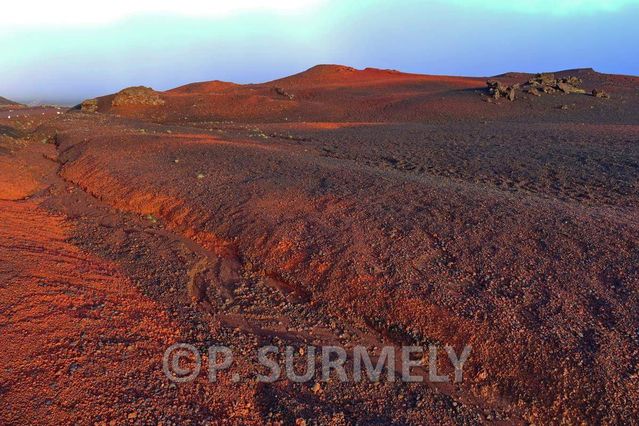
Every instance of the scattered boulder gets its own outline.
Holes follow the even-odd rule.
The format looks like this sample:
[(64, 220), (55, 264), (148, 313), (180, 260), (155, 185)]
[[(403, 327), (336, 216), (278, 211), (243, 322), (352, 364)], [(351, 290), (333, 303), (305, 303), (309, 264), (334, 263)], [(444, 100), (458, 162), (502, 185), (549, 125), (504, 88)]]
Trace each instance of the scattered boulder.
[(165, 101), (161, 98), (159, 93), (148, 87), (140, 86), (125, 88), (116, 94), (112, 101), (112, 106), (135, 105), (149, 105), (153, 106), (164, 105)]
[(577, 87), (583, 84), (583, 80), (577, 77), (573, 76), (568, 76), (570, 77), (560, 80), (563, 82), (571, 85), (575, 87)]
[(550, 73), (539, 73), (532, 79), (526, 83), (533, 86), (551, 86), (555, 84), (556, 80), (554, 74)]
[(516, 97), (516, 90), (518, 87), (518, 85), (508, 86), (503, 85), (500, 81), (488, 81), (487, 84), (489, 93), (494, 99), (498, 99), (502, 97), (506, 98), (511, 101), (514, 101)]
[(593, 89), (592, 92), (591, 91), (593, 97), (602, 98), (606, 98), (606, 99), (610, 97), (608, 93), (602, 90), (597, 89)]
[(530, 87), (525, 90), (525, 93), (538, 97), (542, 96), (541, 93), (538, 88), (534, 87)]
[(501, 82), (493, 80), (491, 80), (486, 83), (488, 87), (489, 91), (493, 92), (500, 93), (505, 89)]
[(582, 94), (586, 91), (582, 89), (577, 87), (572, 84), (565, 81), (558, 81), (556, 85), (557, 89), (558, 89), (564, 93), (568, 94), (573, 93), (578, 93)]
[(98, 111), (98, 103), (97, 99), (90, 99), (83, 101), (80, 106), (80, 110), (84, 112), (86, 112), (93, 113)]

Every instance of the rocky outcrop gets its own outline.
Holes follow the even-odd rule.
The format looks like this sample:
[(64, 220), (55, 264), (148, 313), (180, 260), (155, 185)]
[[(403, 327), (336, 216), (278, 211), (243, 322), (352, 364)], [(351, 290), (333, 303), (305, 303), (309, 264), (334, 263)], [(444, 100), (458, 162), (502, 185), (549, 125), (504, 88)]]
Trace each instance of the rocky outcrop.
[(98, 111), (98, 103), (97, 99), (90, 99), (83, 101), (80, 105), (80, 109), (81, 111), (86, 112), (93, 113)]
[[(548, 73), (541, 73), (530, 79), (522, 84), (516, 84), (507, 86), (496, 80), (487, 81), (488, 94), (494, 99), (505, 98), (513, 102), (517, 97), (517, 90), (521, 90), (526, 94), (537, 97), (547, 94), (563, 93), (564, 94), (587, 94), (586, 90), (580, 87), (583, 83), (583, 79), (573, 76), (562, 78), (556, 78), (554, 74)], [(603, 98), (609, 98), (608, 94), (604, 91), (596, 89), (592, 91), (592, 96)]]
[(153, 106), (164, 105), (165, 101), (161, 98), (159, 93), (148, 87), (140, 86), (125, 88), (116, 94), (112, 101), (112, 106), (137, 105), (148, 105)]
[(280, 87), (275, 87), (275, 92), (279, 95), (287, 98), (291, 100), (293, 100), (295, 96), (294, 95), (289, 93), (282, 88)]
[(558, 91), (566, 94), (575, 93), (582, 94), (587, 92), (579, 87), (583, 82), (580, 78), (572, 76), (564, 78), (557, 79), (554, 74), (547, 73), (537, 74), (537, 75), (523, 84), (522, 86), (526, 92), (535, 95), (541, 95), (541, 93), (552, 94)]

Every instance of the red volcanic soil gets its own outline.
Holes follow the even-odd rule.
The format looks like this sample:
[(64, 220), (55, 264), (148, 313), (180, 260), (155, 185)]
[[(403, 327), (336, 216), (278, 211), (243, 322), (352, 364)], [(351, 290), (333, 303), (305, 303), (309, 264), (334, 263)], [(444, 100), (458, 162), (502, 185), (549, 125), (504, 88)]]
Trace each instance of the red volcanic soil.
[[(231, 424), (422, 424), (429, 419), (441, 424), (632, 423), (639, 414), (639, 79), (580, 70), (556, 74), (580, 76), (584, 88), (606, 90), (610, 100), (582, 94), (520, 95), (516, 101), (487, 101), (484, 78), (425, 76), (382, 70), (319, 66), (297, 75), (263, 84), (197, 83), (164, 92), (137, 89), (139, 104), (113, 105), (114, 95), (98, 98), (98, 113), (72, 111), (21, 129), (7, 121), (0, 150), (0, 236), (3, 282), (0, 293), (4, 346), (12, 348), (0, 387), (0, 418), (6, 423), (46, 423), (45, 417), (63, 422), (198, 423), (228, 420)], [(451, 344), (459, 354), (464, 345), (473, 345), (462, 383), (341, 382), (335, 377), (328, 381), (257, 383), (249, 377), (258, 369), (255, 352), (262, 345), (293, 346), (300, 355), (308, 345), (379, 346)], [(175, 385), (161, 375), (163, 349), (181, 340), (198, 346), (227, 345), (235, 351), (234, 365), (215, 384), (205, 380)], [(507, 85), (525, 81), (532, 76), (513, 73), (497, 77)]]
[[(37, 424), (46, 420), (51, 423), (93, 423), (101, 416), (134, 415), (143, 403), (139, 398), (126, 396), (136, 389), (144, 394), (149, 386), (162, 390), (164, 382), (160, 364), (147, 354), (162, 351), (165, 346), (179, 337), (164, 311), (137, 290), (115, 265), (87, 254), (69, 242), (70, 233), (62, 217), (55, 217), (45, 212), (34, 202), (15, 203), (1, 200), (2, 220), (0, 224), (0, 252), (2, 284), (0, 296), (2, 310), (0, 343), (3, 348), (3, 368), (0, 374), (2, 410), (0, 417), (3, 424)], [(170, 408), (174, 400), (167, 389), (159, 399)]]

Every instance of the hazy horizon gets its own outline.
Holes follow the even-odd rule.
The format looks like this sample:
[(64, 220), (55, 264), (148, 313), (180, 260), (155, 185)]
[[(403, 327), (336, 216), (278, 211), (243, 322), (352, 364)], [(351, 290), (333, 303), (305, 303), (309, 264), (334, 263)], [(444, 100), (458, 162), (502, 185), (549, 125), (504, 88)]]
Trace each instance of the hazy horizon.
[(601, 2), (586, 0), (528, 0), (516, 3), (499, 0), (484, 2), (472, 0), (400, 0), (391, 4), (378, 0), (368, 0), (351, 4), (329, 0), (284, 0), (268, 2), (241, 0), (232, 4), (185, 0), (178, 5), (164, 1), (125, 2), (118, 0), (99, 6), (74, 0), (54, 3), (26, 0), (19, 4), (3, 6), (7, 10), (0, 19), (0, 67), (4, 70), (0, 88), (0, 96), (22, 102), (73, 104), (85, 99), (117, 91), (127, 86), (144, 85), (163, 90), (197, 81), (222, 80), (243, 83), (265, 82), (299, 72), (318, 64), (341, 64), (358, 68), (373, 67), (427, 74), (489, 76), (511, 71), (536, 72), (591, 67), (600, 72), (639, 76), (639, 53), (631, 40), (639, 40), (639, 0), (625, 0)]

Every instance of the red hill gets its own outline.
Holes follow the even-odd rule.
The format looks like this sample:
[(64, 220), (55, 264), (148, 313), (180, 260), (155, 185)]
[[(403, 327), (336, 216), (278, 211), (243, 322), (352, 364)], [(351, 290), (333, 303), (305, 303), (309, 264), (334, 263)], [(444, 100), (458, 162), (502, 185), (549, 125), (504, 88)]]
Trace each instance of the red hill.
[[(533, 117), (554, 122), (557, 107), (573, 103), (578, 114), (569, 113), (575, 121), (589, 121), (593, 119), (618, 120), (620, 114), (632, 119), (623, 109), (619, 113), (612, 103), (600, 105), (590, 96), (572, 96), (568, 98), (559, 94), (539, 99), (520, 95), (522, 102), (506, 103), (499, 101), (492, 104), (487, 103), (485, 87), (489, 77), (462, 77), (414, 74), (371, 68), (360, 70), (342, 65), (318, 65), (298, 74), (264, 83), (243, 85), (219, 81), (193, 83), (163, 92), (156, 92), (163, 102), (115, 105), (113, 96), (98, 98), (99, 112), (112, 112), (125, 116), (165, 123), (182, 123), (186, 121), (300, 122), (441, 122), (453, 120), (486, 120), (508, 117), (514, 121)], [(639, 83), (635, 77), (600, 74), (591, 69), (556, 72), (558, 77), (574, 75), (583, 80), (587, 93), (594, 88), (630, 94)], [(523, 83), (535, 75), (522, 73), (509, 73), (491, 78), (501, 80), (506, 84)]]

